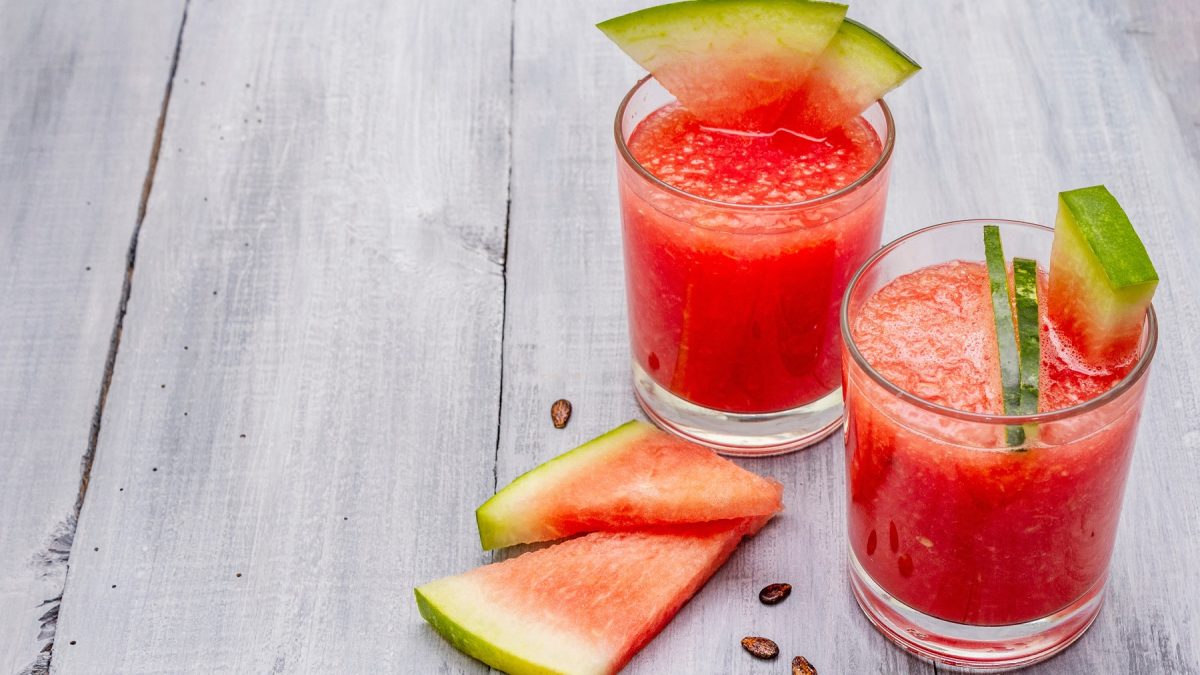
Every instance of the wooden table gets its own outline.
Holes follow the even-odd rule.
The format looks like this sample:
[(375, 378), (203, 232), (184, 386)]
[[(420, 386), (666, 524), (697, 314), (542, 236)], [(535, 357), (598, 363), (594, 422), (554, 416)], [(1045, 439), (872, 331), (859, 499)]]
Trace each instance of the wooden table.
[[(639, 71), (591, 25), (646, 1), (571, 3), (560, 0), (318, 1), (118, 0), (102, 3), (0, 1), (0, 673), (283, 673), (472, 673), (486, 668), (454, 651), (419, 620), (411, 587), (491, 560), (477, 545), (472, 509), (519, 473), (639, 413), (630, 390), (611, 122), (616, 105)], [(1138, 441), (1105, 611), (1078, 645), (1031, 673), (1200, 673), (1200, 307), (1195, 287), (1200, 280), (1200, 5), (1190, 0), (1065, 3), (861, 0), (851, 10), (913, 53), (926, 70), (890, 98), (899, 128), (885, 238), (954, 218), (995, 216), (1050, 222), (1058, 190), (1104, 182), (1119, 196), (1142, 231), (1164, 279), (1156, 298), (1163, 334)], [(767, 532), (747, 544), (628, 669), (636, 673), (780, 673), (785, 665), (751, 662), (736, 644), (745, 633), (767, 634), (828, 673), (935, 672), (874, 633), (851, 599), (845, 577), (842, 440), (834, 437), (800, 454), (742, 464), (785, 482), (787, 511)], [(765, 612), (753, 595), (759, 586), (779, 579), (797, 586), (788, 604)], [(575, 417), (564, 431), (550, 427), (548, 405), (561, 396), (574, 401)]]

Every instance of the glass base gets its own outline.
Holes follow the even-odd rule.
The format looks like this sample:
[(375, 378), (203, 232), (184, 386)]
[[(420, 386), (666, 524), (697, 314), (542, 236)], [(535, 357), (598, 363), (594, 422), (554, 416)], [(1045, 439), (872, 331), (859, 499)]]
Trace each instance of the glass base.
[(753, 414), (725, 412), (696, 405), (676, 396), (655, 382), (638, 364), (633, 364), (634, 391), (643, 410), (657, 425), (690, 441), (707, 446), (724, 455), (750, 457), (778, 455), (800, 450), (827, 437), (839, 427), (842, 419), (842, 400), (840, 387), (808, 405), (778, 412)]
[(922, 658), (969, 672), (1015, 670), (1046, 660), (1068, 647), (1088, 629), (1097, 616), (1103, 603), (1106, 578), (1101, 580), (1079, 599), (1057, 613), (1027, 623), (999, 626), (977, 626), (948, 622), (920, 612), (894, 598), (873, 581), (850, 552), (850, 581), (855, 598), (871, 623), (888, 638), (906, 650)]

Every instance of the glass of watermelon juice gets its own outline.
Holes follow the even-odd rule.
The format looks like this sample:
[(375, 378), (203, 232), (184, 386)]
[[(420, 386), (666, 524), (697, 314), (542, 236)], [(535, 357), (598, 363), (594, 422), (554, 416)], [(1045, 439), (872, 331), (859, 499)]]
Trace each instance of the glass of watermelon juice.
[[(1020, 667), (1045, 659), (1069, 645), (1085, 631), (1100, 610), (1157, 329), (1153, 309), (1148, 310), (1135, 357), (1118, 364), (1091, 363), (1069, 351), (1040, 306), (1040, 413), (1004, 416), (995, 333), (981, 234), (983, 223), (999, 225), (1006, 254), (1037, 260), (1040, 271), (1048, 269), (1053, 229), (1013, 221), (959, 221), (926, 228), (895, 241), (876, 253), (851, 280), (841, 314), (846, 411), (845, 434), (851, 586), (860, 605), (879, 630), (912, 653), (954, 665), (987, 669)], [(1015, 447), (1007, 431), (1022, 428), (1025, 440)], [(1046, 276), (1039, 271), (1039, 295), (1046, 298)]]
[(618, 109), (615, 124), (629, 322), (635, 391), (644, 411), (660, 425), (684, 437), (732, 455), (775, 455), (812, 444), (835, 430), (841, 418), (839, 304), (851, 274), (880, 244), (894, 134), (891, 113), (882, 101), (819, 140), (784, 131), (761, 135), (704, 128), (649, 75), (632, 88)]

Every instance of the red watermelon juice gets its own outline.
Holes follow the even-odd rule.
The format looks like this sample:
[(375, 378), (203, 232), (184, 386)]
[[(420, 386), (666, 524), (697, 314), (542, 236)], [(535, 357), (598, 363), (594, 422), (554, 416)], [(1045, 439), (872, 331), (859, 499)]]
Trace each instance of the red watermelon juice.
[(618, 177), (623, 225), (629, 325), (637, 394), (647, 412), (666, 427), (731, 454), (765, 454), (799, 448), (831, 432), (840, 418), (838, 310), (841, 296), (853, 271), (879, 246), (887, 187), (887, 164), (893, 139), (890, 117), (882, 102), (818, 140), (785, 130), (763, 135), (706, 128), (649, 78), (632, 90), (617, 115)]
[[(1099, 611), (1140, 413), (1147, 369), (1156, 340), (1153, 314), (1147, 319), (1138, 355), (1113, 362), (1088, 361), (1067, 347), (1040, 305), (1041, 391), (1035, 423), (1020, 424), (1027, 438), (1016, 448), (1006, 434), (999, 361), (987, 270), (979, 254), (980, 221), (961, 221), (923, 230), (890, 245), (866, 265), (849, 290), (844, 313), (848, 527), (853, 588), (868, 617), (895, 641), (920, 654), (962, 666), (1016, 667), (1047, 658), (1081, 635)], [(1039, 296), (1046, 298), (1045, 264), (1052, 236), (1047, 228), (1019, 223), (1001, 223), (1005, 248), (1040, 261)]]

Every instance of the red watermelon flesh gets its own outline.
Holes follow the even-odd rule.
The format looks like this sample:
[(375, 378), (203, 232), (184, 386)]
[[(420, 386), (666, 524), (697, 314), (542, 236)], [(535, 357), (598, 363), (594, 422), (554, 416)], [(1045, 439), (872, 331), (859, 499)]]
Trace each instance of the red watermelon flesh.
[(631, 421), (522, 475), (476, 510), (482, 546), (491, 549), (525, 543), (553, 540), (584, 532), (636, 529), (654, 525), (703, 522), (726, 519), (771, 515), (782, 510), (782, 484), (748, 471), (708, 449), (682, 440), (641, 421)]
[(586, 675), (616, 673), (671, 620), (676, 613), (725, 561), (743, 537), (756, 533), (770, 516), (659, 528), (635, 532), (597, 532), (422, 586), (415, 591), (420, 613), (439, 633), (464, 653), (513, 675), (553, 673)]

